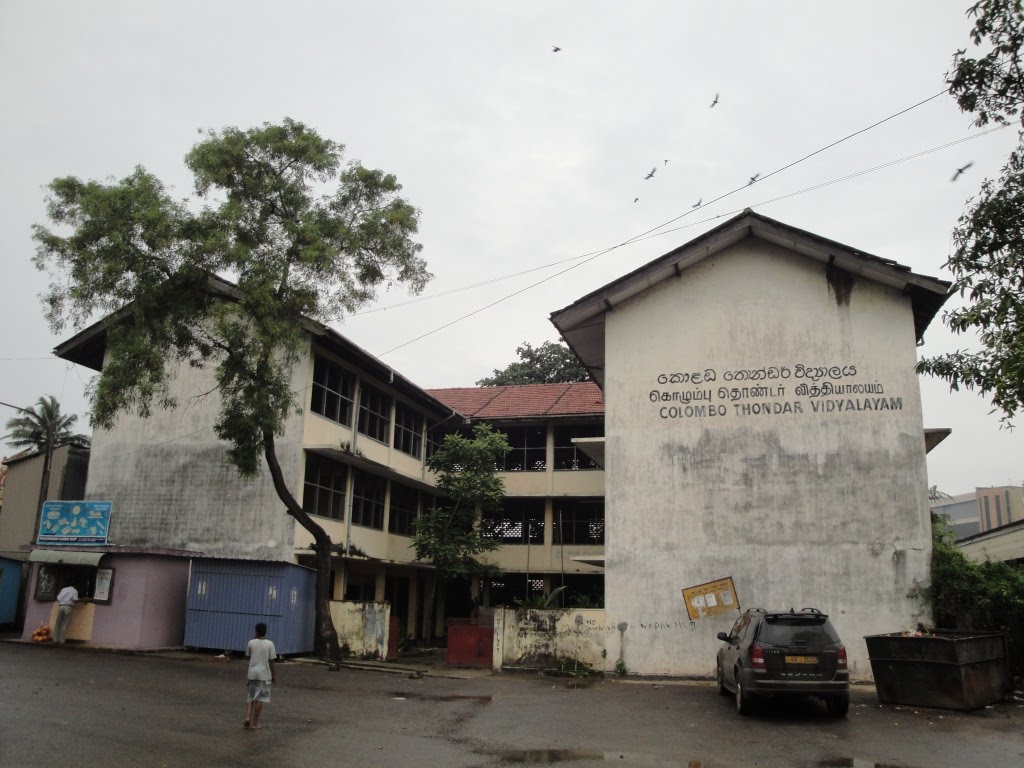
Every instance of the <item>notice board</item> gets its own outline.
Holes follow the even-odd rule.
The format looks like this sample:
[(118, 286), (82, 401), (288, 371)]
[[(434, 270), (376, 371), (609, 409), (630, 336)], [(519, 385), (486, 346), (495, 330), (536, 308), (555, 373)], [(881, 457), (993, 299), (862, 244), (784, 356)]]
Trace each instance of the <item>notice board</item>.
[(692, 621), (702, 618), (740, 609), (739, 603), (732, 577), (728, 577), (681, 589), (689, 618)]

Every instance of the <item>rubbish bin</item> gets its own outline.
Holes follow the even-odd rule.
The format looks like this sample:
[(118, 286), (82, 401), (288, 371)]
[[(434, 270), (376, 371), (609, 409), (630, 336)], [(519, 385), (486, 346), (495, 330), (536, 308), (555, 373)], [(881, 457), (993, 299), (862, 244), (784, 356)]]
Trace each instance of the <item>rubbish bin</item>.
[(919, 635), (912, 633), (896, 633), (865, 636), (879, 702), (961, 710), (975, 709), (1000, 700), (1010, 692), (1011, 686), (1007, 655), (1007, 641), (1004, 633), (987, 631), (964, 631), (937, 629)]

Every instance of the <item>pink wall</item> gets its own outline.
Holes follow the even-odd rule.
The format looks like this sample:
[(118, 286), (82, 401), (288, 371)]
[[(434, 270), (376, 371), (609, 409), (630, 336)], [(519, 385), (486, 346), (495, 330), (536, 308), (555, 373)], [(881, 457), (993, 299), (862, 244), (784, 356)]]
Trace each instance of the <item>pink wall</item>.
[[(189, 568), (188, 559), (147, 555), (123, 555), (111, 554), (103, 558), (101, 567), (114, 569), (110, 604), (94, 604), (91, 634), (87, 644), (138, 650), (179, 647), (183, 645)], [(24, 635), (26, 640), (40, 623), (48, 623), (53, 603), (34, 600), (35, 584), (38, 568), (34, 567), (30, 578)]]

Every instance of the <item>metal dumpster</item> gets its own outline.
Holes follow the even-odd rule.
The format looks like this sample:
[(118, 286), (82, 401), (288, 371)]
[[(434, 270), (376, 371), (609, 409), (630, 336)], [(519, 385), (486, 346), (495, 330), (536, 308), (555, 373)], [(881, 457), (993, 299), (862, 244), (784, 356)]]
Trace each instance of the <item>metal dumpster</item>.
[(898, 633), (874, 635), (865, 637), (879, 702), (961, 710), (975, 709), (1000, 700), (1011, 691), (1006, 638), (1005, 633), (986, 631), (966, 631), (935, 629), (920, 635)]

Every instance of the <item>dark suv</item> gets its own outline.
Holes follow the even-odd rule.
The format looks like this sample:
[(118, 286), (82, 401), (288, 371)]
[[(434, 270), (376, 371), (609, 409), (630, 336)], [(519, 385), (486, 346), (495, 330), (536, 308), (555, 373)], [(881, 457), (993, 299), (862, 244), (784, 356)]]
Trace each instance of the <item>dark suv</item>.
[(830, 714), (837, 717), (846, 716), (849, 706), (849, 679), (846, 650), (827, 616), (816, 609), (806, 608), (800, 611), (772, 612), (761, 609), (747, 609), (738, 619), (729, 633), (719, 632), (717, 637), (725, 643), (717, 652), (717, 677), (719, 692), (723, 695), (734, 694), (737, 712), (748, 715), (755, 700), (762, 697), (802, 695), (823, 698)]

